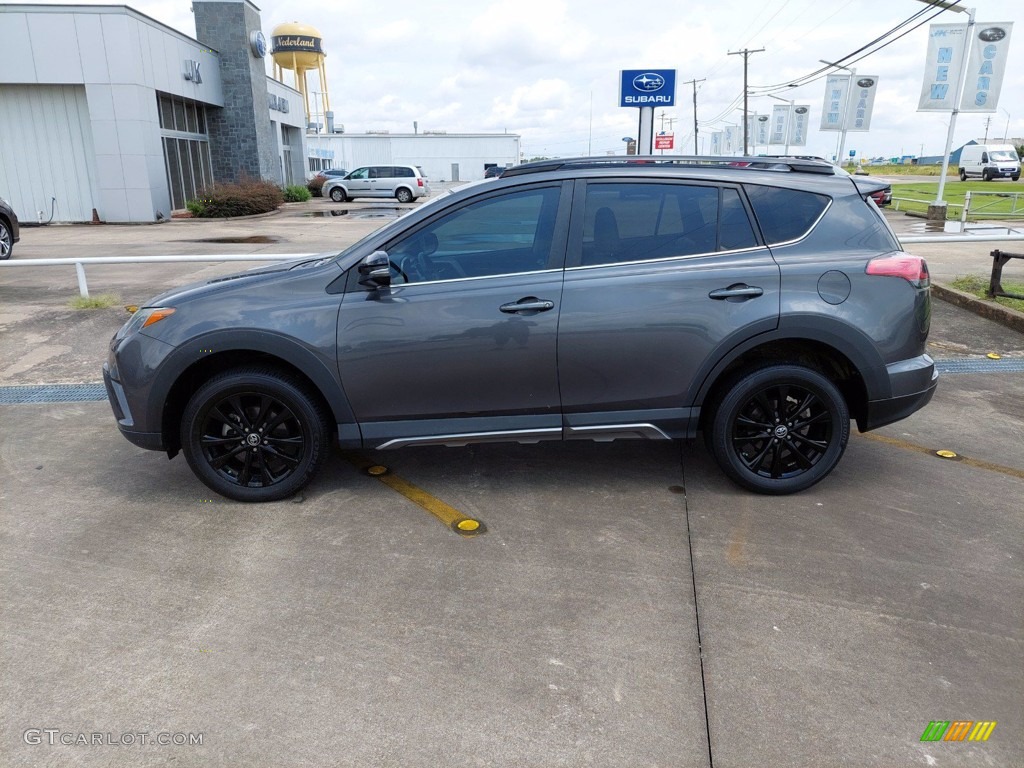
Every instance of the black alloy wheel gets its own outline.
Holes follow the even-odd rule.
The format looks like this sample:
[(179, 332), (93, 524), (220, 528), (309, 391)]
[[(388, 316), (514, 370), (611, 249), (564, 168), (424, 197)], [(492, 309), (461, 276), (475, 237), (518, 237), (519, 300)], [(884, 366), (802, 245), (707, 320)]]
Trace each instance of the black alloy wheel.
[(221, 495), (240, 501), (260, 502), (278, 500), (292, 495), (308, 483), (321, 467), (329, 452), (327, 412), (317, 397), (307, 391), (304, 383), (284, 373), (261, 369), (242, 369), (218, 375), (199, 388), (186, 407), (181, 426), (181, 446), (191, 469), (207, 486)]
[(0, 260), (8, 259), (11, 255), (13, 250), (13, 237), (10, 229), (5, 221), (0, 218)]
[(834, 384), (817, 371), (797, 365), (773, 365), (756, 370), (735, 381), (727, 390), (714, 413), (710, 439), (711, 449), (722, 470), (739, 484), (754, 491), (770, 494), (785, 494), (803, 490), (815, 484), (831, 472), (842, 456), (849, 438), (850, 416), (845, 400)]

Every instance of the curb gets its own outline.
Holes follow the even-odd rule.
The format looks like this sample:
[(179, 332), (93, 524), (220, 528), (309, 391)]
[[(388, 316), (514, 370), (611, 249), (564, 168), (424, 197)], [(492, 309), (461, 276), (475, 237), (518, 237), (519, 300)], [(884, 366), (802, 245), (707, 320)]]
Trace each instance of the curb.
[(1010, 328), (1024, 334), (1024, 313), (1008, 307), (1003, 306), (992, 300), (984, 300), (967, 293), (932, 281), (931, 286), (933, 294), (938, 298)]

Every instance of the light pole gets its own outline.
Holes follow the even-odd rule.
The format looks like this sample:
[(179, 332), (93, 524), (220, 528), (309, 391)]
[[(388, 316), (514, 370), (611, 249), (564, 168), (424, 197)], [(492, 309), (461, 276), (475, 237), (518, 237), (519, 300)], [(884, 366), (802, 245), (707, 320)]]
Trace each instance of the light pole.
[(842, 166), (843, 162), (843, 154), (845, 147), (847, 128), (848, 114), (850, 103), (850, 98), (854, 84), (855, 70), (851, 69), (840, 64), (823, 60), (818, 60), (822, 63), (841, 69), (843, 69), (850, 73), (848, 85), (845, 94), (840, 116), (840, 123), (841, 127), (839, 144), (836, 156), (836, 165)]
[(1004, 130), (1004, 142), (1011, 143), (1011, 140), (1009, 134), (1010, 117), (1010, 113), (1006, 109), (1000, 108), (1000, 112), (1001, 111), (1006, 114), (1007, 117), (1006, 126)]
[(766, 94), (771, 98), (778, 100), (789, 105), (789, 112), (786, 123), (785, 132), (785, 143), (784, 154), (789, 155), (789, 137), (791, 129), (790, 121), (792, 120), (795, 100), (787, 100), (770, 94)]

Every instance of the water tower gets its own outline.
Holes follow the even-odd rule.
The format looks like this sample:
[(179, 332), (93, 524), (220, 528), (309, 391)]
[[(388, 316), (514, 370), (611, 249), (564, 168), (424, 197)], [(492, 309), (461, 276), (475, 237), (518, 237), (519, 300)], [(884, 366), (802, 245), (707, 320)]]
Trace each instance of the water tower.
[[(317, 70), (323, 99), (322, 105), (328, 132), (333, 132), (333, 113), (330, 109), (321, 33), (313, 27), (296, 22), (280, 24), (272, 30), (272, 55), (274, 62), (274, 77), (280, 82), (284, 82), (284, 70), (293, 71), (295, 88), (303, 94), (307, 126), (311, 121), (310, 101), (307, 74), (311, 70)], [(317, 109), (314, 114), (319, 115), (321, 110)]]

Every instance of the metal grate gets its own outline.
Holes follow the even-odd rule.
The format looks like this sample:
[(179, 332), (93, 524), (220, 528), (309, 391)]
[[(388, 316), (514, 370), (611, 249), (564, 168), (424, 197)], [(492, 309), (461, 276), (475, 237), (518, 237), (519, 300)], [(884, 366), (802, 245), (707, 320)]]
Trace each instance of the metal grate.
[(1024, 358), (1004, 358), (996, 360), (971, 358), (965, 359), (949, 359), (935, 360), (936, 368), (941, 375), (947, 375), (981, 373), (1017, 373), (1024, 372)]
[(0, 405), (94, 401), (103, 401), (107, 399), (105, 388), (102, 382), (82, 384), (59, 384), (4, 386), (0, 387)]

